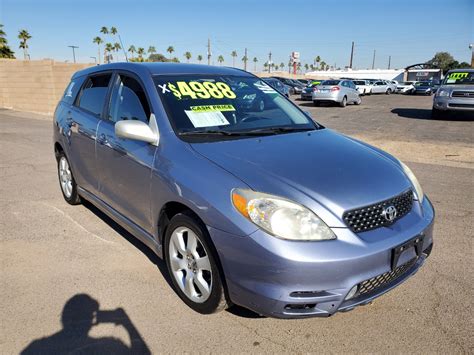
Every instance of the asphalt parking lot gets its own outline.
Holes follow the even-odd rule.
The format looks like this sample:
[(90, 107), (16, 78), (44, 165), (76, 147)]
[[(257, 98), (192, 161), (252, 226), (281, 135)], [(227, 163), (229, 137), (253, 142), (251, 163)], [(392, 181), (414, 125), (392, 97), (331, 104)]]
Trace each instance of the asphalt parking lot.
[(35, 340), (48, 337), (49, 343), (59, 347), (74, 343), (79, 336), (86, 336), (87, 327), (69, 331), (71, 318), (87, 323), (87, 310), (78, 306), (63, 313), (63, 306), (74, 296), (97, 300), (102, 311), (123, 308), (130, 320), (114, 324), (104, 317), (88, 333), (109, 350), (119, 343), (138, 352), (270, 352), (379, 353), (383, 352), (434, 353), (473, 353), (473, 278), (474, 134), (474, 122), (467, 117), (433, 121), (429, 119), (432, 98), (394, 95), (365, 96), (361, 106), (333, 107), (314, 107), (311, 102), (295, 101), (325, 126), (366, 141), (396, 155), (413, 169), (436, 209), (435, 243), (433, 251), (424, 268), (404, 284), (369, 305), (325, 319), (280, 320), (260, 317), (239, 307), (211, 316), (203, 316), (193, 312), (176, 296), (168, 283), (164, 264), (142, 245), (90, 205), (70, 206), (63, 201), (57, 181), (53, 154), (51, 120), (46, 117), (0, 109), (0, 160), (1, 325), (0, 353), (19, 353)]

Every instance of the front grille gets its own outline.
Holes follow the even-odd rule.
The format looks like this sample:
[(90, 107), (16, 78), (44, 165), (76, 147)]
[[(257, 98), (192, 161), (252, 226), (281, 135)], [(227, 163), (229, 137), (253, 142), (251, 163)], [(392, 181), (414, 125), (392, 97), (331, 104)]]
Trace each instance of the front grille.
[(467, 108), (474, 108), (474, 104), (469, 104), (453, 103), (449, 103), (448, 106), (450, 107)]
[(474, 91), (453, 91), (452, 96), (453, 97), (471, 98), (474, 98)]
[[(409, 190), (395, 197), (376, 204), (363, 207), (345, 212), (343, 216), (344, 221), (353, 232), (362, 232), (389, 225), (404, 216), (411, 211), (413, 203), (413, 194), (412, 190)], [(385, 208), (393, 205), (397, 211), (396, 216), (392, 221), (387, 220), (382, 213)]]
[(388, 284), (396, 280), (407, 272), (415, 265), (417, 258), (414, 258), (406, 263), (397, 267), (393, 270), (377, 276), (363, 282), (359, 286), (358, 293), (358, 297), (365, 296), (363, 297), (369, 296), (373, 293), (377, 293), (379, 289)]

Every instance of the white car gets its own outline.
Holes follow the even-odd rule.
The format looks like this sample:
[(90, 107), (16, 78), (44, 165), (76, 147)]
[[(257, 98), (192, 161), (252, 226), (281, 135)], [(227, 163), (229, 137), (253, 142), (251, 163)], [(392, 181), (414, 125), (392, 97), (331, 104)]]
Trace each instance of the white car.
[(408, 81), (406, 82), (401, 82), (397, 85), (396, 92), (396, 93), (403, 94), (410, 94), (414, 93), (415, 90), (414, 83), (413, 81)]
[(371, 88), (371, 92), (375, 94), (383, 93), (388, 95), (395, 91), (393, 84), (388, 82), (384, 80), (378, 80), (377, 79)]
[(357, 91), (358, 91), (360, 95), (370, 95), (372, 92), (370, 82), (365, 80), (353, 80), (354, 84), (356, 85)]

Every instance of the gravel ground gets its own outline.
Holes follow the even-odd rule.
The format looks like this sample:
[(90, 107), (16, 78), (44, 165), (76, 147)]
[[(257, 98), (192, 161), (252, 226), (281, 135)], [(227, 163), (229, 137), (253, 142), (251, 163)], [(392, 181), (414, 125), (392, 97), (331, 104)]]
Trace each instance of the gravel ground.
[[(414, 353), (473, 353), (473, 231), (472, 227), (474, 198), (473, 172), (474, 164), (473, 123), (468, 117), (434, 121), (430, 120), (431, 97), (393, 96), (378, 95), (364, 98), (361, 106), (335, 107), (313, 107), (311, 102), (296, 101), (322, 124), (385, 149), (403, 160), (413, 169), (436, 208), (435, 247), (425, 266), (413, 278), (369, 305), (325, 319), (280, 320), (260, 317), (239, 307), (216, 315), (204, 316), (195, 313), (182, 303), (169, 286), (164, 264), (136, 240), (90, 205), (70, 206), (63, 201), (57, 181), (51, 140), (52, 130), (50, 118), (0, 109), (0, 174), (1, 316), (0, 353), (19, 353), (35, 340), (43, 338), (50, 345), (67, 350), (81, 344), (79, 333), (104, 351), (131, 350), (138, 353), (233, 352)], [(130, 321), (112, 322), (104, 316), (87, 334), (88, 326), (70, 331), (71, 312), (87, 325), (86, 300), (98, 302), (101, 310), (124, 309)], [(84, 302), (62, 314), (65, 303), (73, 297)]]

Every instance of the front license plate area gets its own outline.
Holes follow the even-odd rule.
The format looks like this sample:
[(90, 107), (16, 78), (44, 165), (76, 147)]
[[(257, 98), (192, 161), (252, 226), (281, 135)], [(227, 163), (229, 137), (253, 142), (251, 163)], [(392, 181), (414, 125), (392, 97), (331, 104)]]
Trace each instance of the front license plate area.
[(394, 270), (397, 266), (400, 255), (406, 251), (406, 250), (411, 248), (413, 247), (418, 258), (422, 255), (423, 239), (423, 235), (419, 235), (414, 238), (392, 249), (391, 262), (391, 269)]

